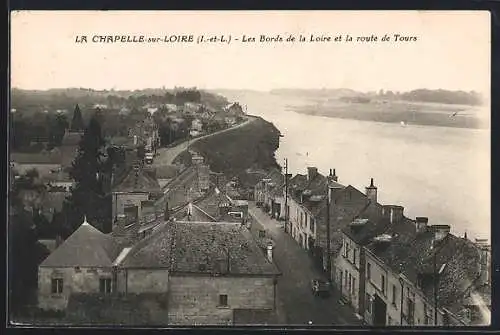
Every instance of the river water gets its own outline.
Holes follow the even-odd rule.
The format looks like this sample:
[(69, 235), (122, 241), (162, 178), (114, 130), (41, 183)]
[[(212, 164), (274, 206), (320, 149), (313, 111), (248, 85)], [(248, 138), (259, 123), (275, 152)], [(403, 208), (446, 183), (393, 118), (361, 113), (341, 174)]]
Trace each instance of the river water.
[(276, 157), (281, 166), (288, 157), (289, 173), (306, 173), (307, 166), (316, 166), (322, 174), (327, 174), (330, 168), (335, 168), (340, 182), (345, 185), (350, 184), (362, 191), (373, 177), (378, 190), (378, 199), (381, 204), (397, 204), (405, 207), (405, 213), (408, 217), (423, 216), (429, 217), (429, 224), (450, 224), (454, 234), (462, 236), (466, 231), (469, 238), (490, 238), (490, 134), (488, 130), (469, 129), (415, 125), (403, 127), (399, 124), (341, 119), (301, 114), (292, 111), (286, 106), (300, 102), (266, 93), (238, 91), (219, 91), (231, 101), (238, 101), (247, 105), (249, 114), (257, 115), (273, 123), (283, 134)]

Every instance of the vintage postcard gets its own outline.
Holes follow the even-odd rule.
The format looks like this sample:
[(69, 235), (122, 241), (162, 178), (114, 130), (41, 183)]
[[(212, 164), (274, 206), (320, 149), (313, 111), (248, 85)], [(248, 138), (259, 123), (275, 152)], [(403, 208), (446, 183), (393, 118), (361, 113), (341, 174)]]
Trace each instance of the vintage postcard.
[(427, 327), (489, 325), (491, 317), (490, 154), (490, 12), (481, 11), (11, 11), (11, 88), (9, 122), (10, 180), (8, 229), (9, 259), (9, 318), (11, 326), (144, 326), (148, 327), (195, 326), (384, 326)]

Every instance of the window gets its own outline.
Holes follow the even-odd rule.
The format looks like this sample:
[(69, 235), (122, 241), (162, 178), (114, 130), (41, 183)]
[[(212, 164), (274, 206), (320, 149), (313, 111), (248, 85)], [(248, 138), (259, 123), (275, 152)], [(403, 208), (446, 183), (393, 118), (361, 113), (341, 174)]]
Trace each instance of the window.
[(348, 274), (347, 270), (345, 270), (344, 277), (344, 286), (347, 286)]
[(310, 218), (310, 229), (313, 234), (314, 234), (315, 230), (315, 222), (313, 218)]
[(397, 289), (395, 285), (392, 285), (392, 303), (395, 307), (396, 305), (396, 299), (397, 293)]
[(371, 264), (369, 263), (367, 263), (367, 279), (370, 280), (371, 278)]
[(350, 253), (350, 243), (348, 242), (346, 242), (346, 258), (349, 259)]
[(356, 254), (357, 250), (355, 249), (353, 249), (353, 263), (356, 264)]
[(388, 319), (387, 323), (388, 325), (392, 325), (393, 324), (392, 320), (393, 321), (391, 317), (389, 316), (388, 315)]
[(112, 292), (111, 285), (111, 279), (109, 278), (101, 278), (100, 281), (100, 292), (103, 293), (110, 293)]
[(61, 294), (63, 291), (63, 279), (61, 278), (53, 278), (52, 281), (52, 287), (51, 292), (54, 294)]
[(265, 236), (265, 230), (259, 230), (259, 238), (264, 238)]
[(352, 277), (350, 273), (349, 274), (349, 279), (348, 284), (349, 284), (348, 288), (348, 292), (351, 293), (352, 293)]
[(228, 296), (224, 294), (220, 295), (219, 296), (219, 306), (224, 307), (228, 306)]
[(352, 279), (352, 294), (355, 295), (356, 289), (356, 279), (354, 276)]
[(382, 273), (381, 278), (381, 289), (383, 294), (385, 295), (386, 291), (385, 289), (386, 285), (385, 279), (386, 280), (385, 276)]

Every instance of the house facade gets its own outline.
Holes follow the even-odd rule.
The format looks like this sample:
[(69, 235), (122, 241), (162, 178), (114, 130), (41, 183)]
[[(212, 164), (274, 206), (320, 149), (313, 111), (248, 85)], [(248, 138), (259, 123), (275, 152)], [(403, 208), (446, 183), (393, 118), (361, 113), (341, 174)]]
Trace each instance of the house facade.
[[(422, 216), (412, 220), (404, 217), (404, 207), (393, 205), (383, 206), (380, 215), (373, 211), (364, 219), (360, 216), (342, 230), (343, 240), (340, 254), (335, 260), (335, 282), (345, 299), (368, 324), (378, 326), (403, 325), (434, 326), (438, 325), (453, 326), (462, 326), (470, 323), (464, 315), (470, 315), (471, 308), (467, 307), (466, 291), (478, 295), (480, 285), (487, 286), (487, 267), (480, 265), (482, 260), (488, 259), (481, 252), (479, 247), (470, 241), (450, 234), (450, 227), (446, 225), (428, 225), (428, 218)], [(488, 302), (484, 300), (483, 311), (487, 308)]]
[(302, 248), (310, 250), (316, 245), (319, 218), (325, 205), (326, 197), (328, 193), (328, 178), (320, 174), (316, 167), (308, 167), (308, 171), (307, 175), (298, 174), (290, 179), (288, 190), (287, 201), (289, 220), (287, 230)]
[(124, 215), (124, 207), (134, 205), (139, 207), (139, 216), (141, 216), (141, 203), (145, 201), (158, 199), (164, 194), (157, 179), (154, 172), (145, 169), (141, 164), (136, 162), (133, 166), (128, 168), (122, 176), (118, 177), (113, 177), (113, 184), (111, 189), (112, 203), (112, 216), (114, 220), (119, 217)]

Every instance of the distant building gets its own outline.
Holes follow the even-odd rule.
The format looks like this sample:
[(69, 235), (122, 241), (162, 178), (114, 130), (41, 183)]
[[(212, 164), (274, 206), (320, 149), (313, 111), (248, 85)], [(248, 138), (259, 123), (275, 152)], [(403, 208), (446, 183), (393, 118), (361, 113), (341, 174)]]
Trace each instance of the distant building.
[(42, 182), (46, 184), (49, 188), (55, 188), (63, 190), (69, 192), (72, 186), (73, 188), (74, 184), (74, 181), (69, 174), (69, 173), (62, 171), (56, 171), (44, 176), (41, 179)]
[(285, 199), (284, 195), (285, 177), (278, 169), (274, 169), (265, 176), (265, 177), (256, 184), (254, 188), (254, 198), (258, 205), (259, 206), (263, 206), (272, 217), (277, 219), (285, 217)]
[[(276, 290), (280, 273), (272, 262), (261, 251), (247, 229), (239, 223), (209, 222), (186, 222), (172, 221), (155, 230), (151, 235), (131, 244), (121, 244), (120, 239), (102, 233), (85, 222), (39, 266), (39, 308), (66, 310), (70, 321), (76, 324), (83, 322), (93, 323), (92, 316), (127, 325), (143, 324), (137, 313), (150, 323), (174, 325), (231, 325), (248, 321), (257, 314), (268, 323), (276, 323)], [(132, 219), (125, 224), (130, 225), (138, 224)]]
[(233, 102), (224, 107), (224, 111), (229, 115), (236, 116), (240, 116), (244, 115), (244, 112), (242, 106), (237, 102)]

